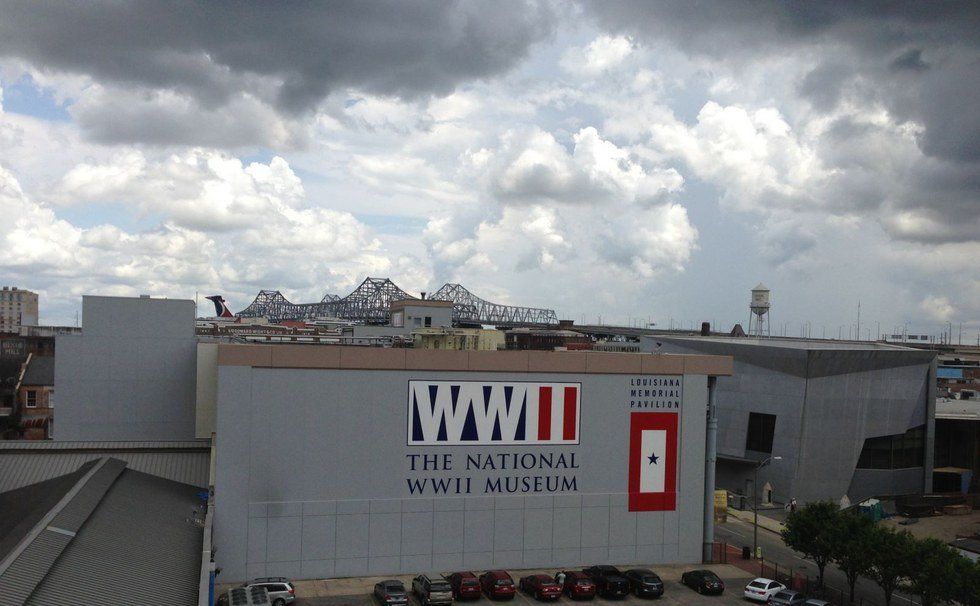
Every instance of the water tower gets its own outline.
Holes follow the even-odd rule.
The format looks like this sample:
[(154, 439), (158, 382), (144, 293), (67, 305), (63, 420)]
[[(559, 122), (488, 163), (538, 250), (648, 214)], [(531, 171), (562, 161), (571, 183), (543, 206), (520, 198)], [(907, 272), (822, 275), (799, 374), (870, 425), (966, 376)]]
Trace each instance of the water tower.
[(769, 309), (770, 311), (770, 291), (764, 284), (760, 283), (751, 291), (750, 311), (751, 311), (749, 322), (748, 331), (748, 336), (770, 336)]

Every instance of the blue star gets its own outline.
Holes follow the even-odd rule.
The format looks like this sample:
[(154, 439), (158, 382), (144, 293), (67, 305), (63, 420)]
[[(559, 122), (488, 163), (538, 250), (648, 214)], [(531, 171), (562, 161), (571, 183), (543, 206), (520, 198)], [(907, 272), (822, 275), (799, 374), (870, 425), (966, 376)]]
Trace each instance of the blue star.
[(656, 453), (652, 453), (648, 458), (651, 464), (656, 464), (659, 459), (655, 454)]

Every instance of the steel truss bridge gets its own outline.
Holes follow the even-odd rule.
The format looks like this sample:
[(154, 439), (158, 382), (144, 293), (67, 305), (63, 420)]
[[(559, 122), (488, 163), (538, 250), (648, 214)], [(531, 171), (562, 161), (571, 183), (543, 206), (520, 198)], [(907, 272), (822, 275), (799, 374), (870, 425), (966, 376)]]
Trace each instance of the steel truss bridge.
[[(390, 314), (390, 306), (393, 301), (418, 298), (404, 291), (388, 278), (368, 278), (344, 298), (333, 294), (325, 294), (319, 303), (291, 303), (279, 290), (261, 290), (250, 305), (236, 315), (243, 317), (266, 317), (275, 322), (286, 320), (311, 320), (322, 317), (333, 317), (351, 321), (370, 323), (388, 323)], [(451, 301), (453, 305), (453, 320), (456, 325), (481, 324), (501, 326), (545, 326), (559, 324), (555, 310), (502, 305), (490, 302), (476, 296), (459, 284), (447, 283), (429, 297), (434, 300)]]

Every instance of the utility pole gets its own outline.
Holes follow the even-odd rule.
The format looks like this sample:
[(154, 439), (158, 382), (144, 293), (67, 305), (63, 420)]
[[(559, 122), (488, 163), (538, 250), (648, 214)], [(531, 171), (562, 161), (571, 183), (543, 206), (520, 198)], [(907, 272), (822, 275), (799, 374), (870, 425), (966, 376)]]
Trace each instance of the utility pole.
[(861, 332), (860, 330), (861, 314), (861, 303), (862, 302), (858, 301), (857, 310), (857, 317), (856, 336), (856, 340), (860, 340), (860, 336)]

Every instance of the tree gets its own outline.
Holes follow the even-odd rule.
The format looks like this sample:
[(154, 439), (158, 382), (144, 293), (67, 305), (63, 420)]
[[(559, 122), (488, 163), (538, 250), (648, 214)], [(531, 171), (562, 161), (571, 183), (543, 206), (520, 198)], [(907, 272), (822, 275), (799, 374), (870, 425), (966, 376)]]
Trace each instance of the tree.
[(908, 576), (908, 582), (903, 588), (910, 593), (921, 597), (923, 606), (933, 606), (956, 599), (958, 583), (965, 576), (958, 570), (961, 566), (960, 561), (970, 563), (941, 541), (934, 538), (914, 541), (912, 557), (913, 564)]
[(875, 525), (870, 518), (859, 512), (841, 512), (841, 521), (836, 527), (833, 539), (834, 546), (831, 559), (846, 576), (849, 587), (849, 602), (854, 603), (854, 589), (857, 579), (869, 571), (871, 562), (871, 555), (872, 533)]
[(839, 532), (842, 514), (838, 505), (831, 501), (808, 503), (787, 517), (781, 536), (786, 545), (814, 561), (819, 571), (818, 584), (823, 586), (825, 568), (833, 554), (835, 539)]
[(968, 559), (964, 557), (960, 557), (953, 563), (953, 578), (949, 580), (949, 584), (953, 585), (954, 599), (961, 604), (966, 605), (977, 604), (977, 596), (980, 596), (980, 561), (972, 562)]
[(881, 587), (885, 595), (885, 606), (890, 606), (893, 594), (903, 580), (911, 576), (916, 563), (914, 558), (916, 543), (911, 534), (907, 531), (897, 532), (889, 527), (873, 526), (869, 535), (870, 551), (870, 565), (868, 571), (868, 576)]

